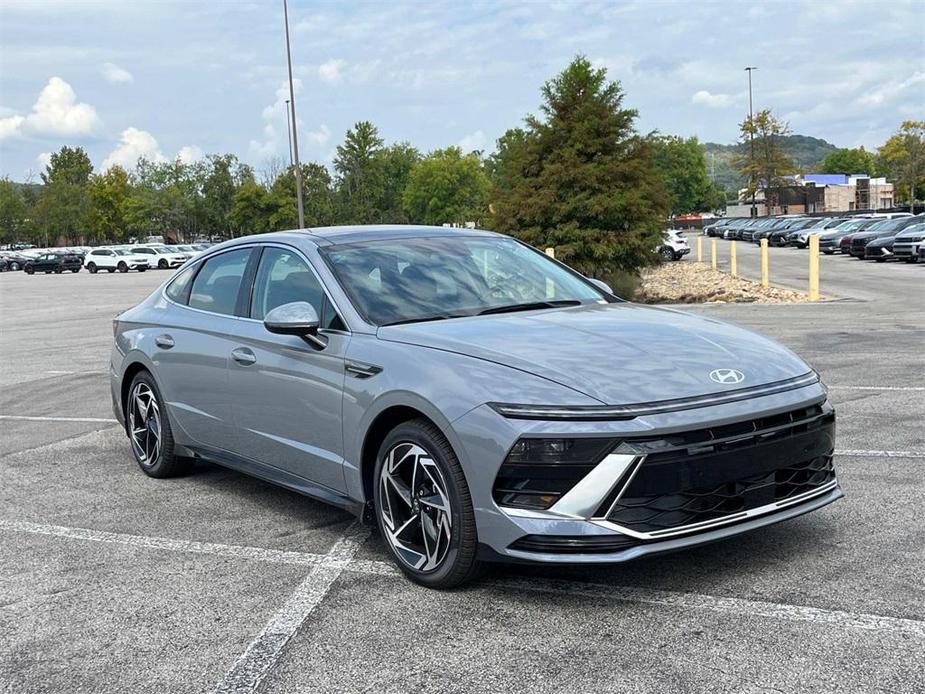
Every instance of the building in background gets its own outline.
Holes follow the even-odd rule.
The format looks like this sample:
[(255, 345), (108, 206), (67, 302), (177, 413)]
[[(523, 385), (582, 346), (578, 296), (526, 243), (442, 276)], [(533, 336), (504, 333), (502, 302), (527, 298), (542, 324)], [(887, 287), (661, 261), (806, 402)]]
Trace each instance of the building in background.
[[(884, 178), (873, 178), (863, 175), (817, 174), (803, 174), (791, 177), (792, 184), (769, 189), (767, 193), (763, 190), (758, 191), (755, 202), (756, 216), (841, 212), (889, 209), (894, 205), (894, 186)], [(739, 191), (739, 204), (727, 206), (726, 216), (750, 216), (752, 207), (748, 191), (743, 189)]]

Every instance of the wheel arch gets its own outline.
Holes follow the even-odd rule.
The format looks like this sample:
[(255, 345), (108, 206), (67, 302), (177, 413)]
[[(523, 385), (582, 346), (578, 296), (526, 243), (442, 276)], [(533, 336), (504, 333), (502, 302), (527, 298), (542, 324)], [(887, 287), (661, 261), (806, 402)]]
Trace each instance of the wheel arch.
[[(364, 511), (363, 517), (365, 521), (370, 521), (374, 494), (374, 476), (377, 454), (384, 440), (394, 428), (405, 422), (417, 419), (424, 419), (433, 425), (447, 440), (457, 458), (462, 462), (463, 456), (461, 445), (448, 423), (441, 416), (433, 416), (427, 411), (431, 408), (412, 402), (388, 404), (375, 414), (366, 428), (359, 451), (359, 469)], [(465, 464), (462, 471), (465, 475)]]

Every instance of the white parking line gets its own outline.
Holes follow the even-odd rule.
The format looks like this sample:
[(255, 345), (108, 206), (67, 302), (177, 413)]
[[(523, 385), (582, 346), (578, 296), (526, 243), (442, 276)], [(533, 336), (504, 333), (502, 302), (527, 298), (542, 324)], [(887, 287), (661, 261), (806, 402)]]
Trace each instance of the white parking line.
[(106, 423), (110, 424), (117, 423), (117, 419), (109, 418), (66, 417), (50, 416), (36, 416), (14, 415), (0, 415), (0, 420), (28, 421), (47, 422), (67, 422), (90, 423)]
[(355, 522), (322, 558), (314, 565), (309, 574), (290, 596), (282, 607), (240, 657), (213, 691), (217, 693), (255, 692), (266, 674), (278, 659), (284, 647), (315, 608), (324, 598), (337, 578), (343, 573), (364, 541), (369, 537), (370, 529)]
[(598, 598), (627, 602), (661, 605), (689, 609), (702, 609), (744, 616), (755, 616), (796, 621), (802, 621), (854, 629), (895, 633), (925, 640), (925, 622), (918, 620), (759, 601), (739, 598), (733, 598), (641, 588), (545, 579), (501, 579), (497, 585), (514, 589), (574, 596), (585, 598)]
[(277, 563), (301, 565), (313, 565), (324, 555), (241, 546), (118, 533), (88, 529), (0, 519), (0, 530), (47, 535), (64, 538), (178, 552), (188, 552), (240, 559)]
[(862, 386), (840, 385), (827, 385), (828, 390), (835, 389), (869, 391), (925, 391), (925, 387), (901, 386)]
[[(182, 552), (190, 552), (277, 563), (310, 565), (313, 570), (289, 599), (286, 604), (236, 662), (216, 690), (220, 692), (252, 692), (278, 657), (282, 648), (328, 591), (336, 578), (343, 572), (400, 578), (400, 573), (393, 564), (375, 560), (353, 560), (353, 556), (368, 534), (368, 530), (354, 524), (326, 555), (187, 541), (114, 533), (53, 525), (0, 520), (0, 530), (33, 533), (76, 539)], [(844, 628), (897, 633), (925, 639), (925, 621), (912, 619), (727, 597), (566, 580), (514, 578), (485, 581), (485, 585), (535, 592), (669, 606), (685, 609), (702, 609), (742, 616), (753, 616), (830, 625)]]
[(855, 457), (877, 457), (900, 458), (911, 458), (916, 459), (921, 458), (925, 458), (925, 452), (921, 451), (904, 451), (872, 450), (847, 449), (841, 450), (837, 449), (833, 452), (836, 456)]

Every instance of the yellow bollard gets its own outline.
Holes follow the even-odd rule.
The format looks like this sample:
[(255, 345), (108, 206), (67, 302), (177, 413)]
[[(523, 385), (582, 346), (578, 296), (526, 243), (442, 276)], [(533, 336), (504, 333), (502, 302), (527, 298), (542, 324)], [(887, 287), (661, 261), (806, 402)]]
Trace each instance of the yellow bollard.
[(761, 265), (761, 284), (764, 288), (769, 286), (768, 238), (762, 238), (760, 241)]
[(717, 241), (714, 237), (711, 241), (711, 264), (713, 270), (717, 269)]
[(737, 277), (737, 266), (736, 245), (736, 241), (731, 241), (730, 254), (730, 272), (732, 277)]
[(820, 297), (819, 286), (819, 237), (816, 233), (809, 236), (809, 301), (818, 301)]
[(551, 256), (549, 257), (555, 258), (555, 248), (553, 247), (547, 247), (545, 250), (546, 255)]
[(702, 236), (698, 236), (697, 241), (697, 262), (703, 262), (702, 240), (703, 238)]

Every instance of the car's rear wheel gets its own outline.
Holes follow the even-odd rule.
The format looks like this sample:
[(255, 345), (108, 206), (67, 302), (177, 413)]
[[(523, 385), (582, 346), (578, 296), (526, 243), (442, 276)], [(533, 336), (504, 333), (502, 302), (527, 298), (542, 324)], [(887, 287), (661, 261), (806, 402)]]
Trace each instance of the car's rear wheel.
[(34, 267), (30, 265), (26, 265), (24, 269), (25, 273), (30, 275), (34, 274)]
[(140, 266), (137, 268), (138, 272), (145, 272), (147, 268), (143, 266)]
[(377, 523), (388, 550), (403, 573), (416, 583), (433, 588), (452, 588), (471, 580), (480, 568), (476, 556), (478, 541), (471, 499), (463, 471), (455, 454), (446, 439), (434, 425), (425, 419), (416, 419), (399, 425), (386, 438), (379, 450), (375, 475), (375, 502)]
[(95, 263), (91, 262), (87, 266), (88, 271), (92, 274), (96, 274), (98, 270), (98, 269)]
[(118, 264), (117, 268), (120, 273), (124, 273), (128, 272), (128, 268), (129, 269), (127, 265), (124, 261), (120, 261)]
[(21, 268), (20, 264), (16, 262), (13, 262), (9, 264), (9, 269), (13, 271), (17, 271), (21, 269)]
[(134, 457), (145, 474), (157, 478), (173, 477), (188, 472), (192, 465), (192, 459), (177, 456), (168, 415), (153, 378), (147, 371), (140, 371), (131, 383), (125, 409), (126, 427)]
[(674, 261), (674, 252), (671, 248), (667, 247), (660, 248), (660, 254), (663, 260), (667, 262), (668, 261)]

